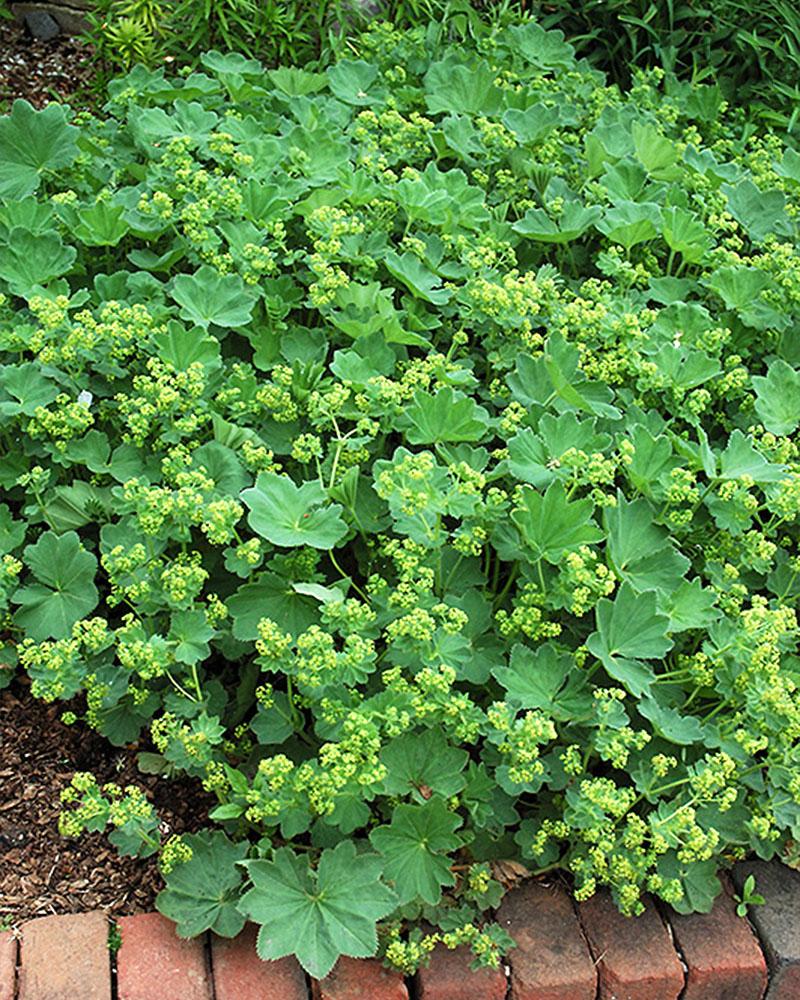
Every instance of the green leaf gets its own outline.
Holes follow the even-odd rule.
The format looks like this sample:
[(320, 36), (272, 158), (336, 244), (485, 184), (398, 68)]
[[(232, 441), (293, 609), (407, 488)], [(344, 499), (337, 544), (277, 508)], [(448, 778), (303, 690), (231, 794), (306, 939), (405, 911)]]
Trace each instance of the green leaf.
[(0, 245), (0, 278), (4, 279), (13, 293), (26, 299), (38, 285), (44, 285), (70, 270), (76, 258), (75, 248), (64, 246), (59, 236), (53, 232), (37, 235), (15, 228), (10, 233), (7, 245)]
[(572, 721), (584, 715), (591, 709), (593, 702), (590, 689), (575, 664), (573, 657), (559, 651), (550, 643), (544, 643), (533, 650), (517, 643), (513, 648), (509, 667), (495, 667), (493, 674), (497, 681), (506, 689), (508, 699), (524, 709), (540, 709), (557, 720)]
[(326, 86), (327, 78), (325, 74), (310, 72), (294, 66), (282, 66), (269, 72), (269, 77), (277, 88), (283, 93), (290, 97), (303, 96), (321, 91)]
[(755, 242), (762, 242), (770, 235), (786, 235), (792, 232), (791, 222), (785, 211), (785, 197), (782, 191), (774, 189), (763, 192), (749, 179), (743, 179), (735, 187), (724, 183), (720, 189), (727, 197), (729, 211)]
[(738, 479), (744, 476), (750, 477), (757, 483), (775, 482), (784, 478), (785, 470), (783, 466), (770, 463), (755, 447), (749, 438), (741, 431), (737, 429), (730, 434), (727, 446), (720, 456), (720, 478), (728, 480)]
[(558, 563), (565, 552), (602, 540), (603, 534), (592, 519), (593, 504), (590, 499), (568, 500), (564, 486), (559, 482), (550, 483), (544, 495), (528, 487), (521, 488), (520, 505), (511, 512), (511, 519), (519, 530), (524, 542), (532, 551), (534, 560), (543, 558), (552, 563)]
[(180, 274), (172, 281), (171, 296), (181, 306), (180, 317), (206, 330), (211, 325), (234, 329), (245, 326), (250, 322), (257, 296), (237, 274), (222, 274), (208, 265), (202, 265), (193, 275)]
[(690, 561), (673, 547), (668, 532), (654, 522), (654, 512), (645, 498), (628, 502), (622, 494), (618, 493), (616, 506), (604, 508), (603, 519), (608, 536), (608, 549), (613, 569), (621, 579), (627, 581), (636, 591), (653, 590), (669, 594), (678, 586), (690, 565)]
[(515, 232), (540, 242), (553, 243), (567, 243), (581, 236), (603, 216), (603, 210), (599, 205), (585, 206), (577, 202), (567, 202), (562, 213), (557, 219), (553, 219), (541, 209), (529, 208), (523, 218), (514, 223), (512, 227)]
[(190, 860), (178, 864), (164, 877), (166, 886), (156, 897), (156, 906), (160, 913), (176, 923), (178, 935), (185, 938), (196, 937), (209, 930), (223, 937), (234, 938), (242, 929), (246, 920), (237, 908), (240, 898), (242, 875), (237, 866), (247, 855), (249, 847), (247, 840), (234, 845), (222, 831), (204, 831), (197, 834), (187, 834), (182, 837), (183, 842), (192, 849)]
[(416, 802), (425, 802), (434, 793), (446, 798), (456, 794), (463, 789), (466, 779), (462, 773), (468, 761), (468, 753), (449, 745), (446, 734), (440, 729), (429, 729), (422, 733), (407, 733), (391, 741), (381, 752), (380, 757), (388, 772), (384, 782), (385, 791), (392, 796), (411, 795)]
[(25, 537), (27, 525), (24, 521), (14, 519), (7, 505), (0, 503), (0, 555), (10, 553), (22, 543)]
[(394, 810), (390, 824), (373, 829), (369, 840), (384, 858), (384, 876), (393, 883), (401, 904), (420, 899), (435, 906), (440, 900), (442, 887), (455, 885), (455, 878), (450, 869), (449, 853), (460, 847), (461, 839), (454, 832), (462, 823), (461, 817), (449, 811), (442, 798), (434, 797), (423, 805), (400, 804)]
[(685, 261), (689, 263), (695, 263), (700, 262), (711, 245), (711, 237), (698, 217), (693, 213), (679, 207), (670, 207), (662, 211), (661, 233), (670, 249), (681, 254)]
[(412, 403), (405, 412), (404, 417), (411, 426), (406, 436), (410, 444), (422, 444), (445, 442), (477, 441), (483, 438), (488, 428), (489, 415), (486, 410), (465, 394), (448, 386), (441, 386), (434, 395), (420, 391), (416, 392)]
[(390, 273), (410, 289), (414, 296), (437, 305), (442, 305), (448, 302), (452, 295), (450, 290), (442, 288), (440, 278), (424, 265), (417, 256), (407, 251), (401, 256), (391, 251), (383, 257), (384, 263)]
[(209, 441), (192, 451), (192, 466), (197, 469), (202, 468), (213, 481), (217, 491), (224, 495), (238, 494), (244, 487), (250, 477), (245, 471), (236, 455), (235, 451), (217, 441)]
[[(739, 266), (720, 267), (702, 282), (721, 297), (727, 308), (737, 311), (746, 323), (749, 317), (756, 321), (760, 320), (760, 316), (753, 312), (753, 304), (760, 301), (761, 294), (770, 284), (769, 276), (763, 271), (754, 267)], [(748, 324), (761, 328), (758, 322), (750, 322)]]
[(193, 144), (210, 134), (218, 123), (219, 119), (216, 113), (205, 111), (200, 103), (177, 100), (172, 103), (171, 114), (161, 108), (155, 107), (140, 109), (131, 122), (133, 133), (139, 145), (147, 149), (151, 149), (179, 137), (189, 137)]
[(43, 173), (69, 167), (78, 155), (76, 140), (80, 129), (67, 124), (65, 106), (51, 102), (41, 111), (35, 110), (29, 102), (17, 99), (14, 103), (10, 114), (0, 118), (0, 198), (21, 199), (35, 191), (38, 187)]
[(319, 615), (316, 601), (296, 592), (290, 579), (270, 572), (260, 573), (254, 580), (239, 587), (225, 603), (233, 619), (233, 634), (236, 639), (248, 641), (258, 638), (258, 622), (265, 617), (274, 620), (279, 627), (295, 637), (318, 621)]
[(680, 882), (684, 897), (678, 901), (670, 901), (670, 905), (680, 914), (698, 913), (709, 913), (716, 898), (722, 890), (722, 885), (716, 874), (718, 864), (715, 859), (704, 861), (679, 861), (675, 850), (670, 850), (658, 859), (657, 872), (665, 879), (676, 879)]
[(476, 114), (489, 114), (499, 109), (501, 101), (499, 89), (495, 85), (496, 73), (483, 61), (467, 67), (450, 57), (440, 61), (432, 63), (424, 79), (426, 102), (430, 113), (447, 112), (472, 116)]
[(601, 417), (616, 419), (621, 415), (618, 410), (608, 402), (614, 397), (610, 388), (597, 382), (590, 382), (584, 378), (578, 367), (580, 354), (577, 348), (568, 342), (559, 334), (551, 334), (547, 341), (541, 361), (557, 395), (570, 408)]
[(706, 628), (720, 617), (721, 611), (716, 607), (717, 596), (714, 590), (703, 587), (698, 577), (690, 581), (684, 580), (672, 591), (666, 594), (659, 595), (659, 610), (669, 616), (669, 631), (674, 633), (691, 629)]
[(345, 103), (358, 106), (375, 106), (385, 102), (386, 90), (380, 81), (378, 67), (362, 60), (339, 59), (336, 64), (328, 68), (327, 73), (328, 83), (333, 94)]
[(44, 506), (44, 514), (47, 524), (58, 533), (82, 527), (86, 524), (107, 518), (111, 510), (111, 497), (108, 489), (102, 489), (82, 480), (77, 480), (68, 486), (57, 486)]
[(25, 630), (27, 635), (36, 641), (52, 638), (57, 639), (68, 637), (73, 624), (91, 612), (97, 605), (99, 596), (93, 581), (98, 564), (95, 556), (85, 550), (75, 532), (71, 531), (60, 536), (49, 530), (42, 534), (36, 543), (25, 548), (23, 560), (37, 582), (20, 587), (13, 600), (22, 607), (15, 614), (15, 623)]
[(771, 362), (766, 376), (752, 376), (752, 382), (757, 396), (755, 408), (758, 415), (767, 430), (777, 435), (784, 436), (793, 433), (800, 424), (800, 371), (793, 368), (783, 360), (778, 358)]
[[(57, 385), (42, 374), (41, 365), (34, 362), (26, 362), (19, 365), (0, 366), (0, 415), (11, 416), (21, 414), (32, 417), (37, 407), (46, 406), (55, 400), (59, 391)], [(10, 398), (3, 399), (4, 395)]]
[(521, 110), (513, 108), (505, 112), (502, 119), (504, 124), (515, 133), (524, 144), (536, 144), (545, 138), (558, 124), (560, 115), (557, 108), (547, 106), (540, 102)]
[(676, 179), (680, 174), (680, 169), (676, 166), (679, 156), (679, 151), (675, 144), (661, 134), (655, 126), (649, 123), (633, 122), (631, 132), (637, 157), (650, 175), (656, 179), (668, 181)]
[(668, 437), (661, 435), (654, 436), (647, 428), (640, 424), (635, 424), (629, 431), (629, 439), (635, 450), (626, 471), (629, 479), (640, 492), (650, 494), (654, 486), (663, 477), (668, 476), (672, 469), (679, 465), (679, 460), (674, 456), (672, 446)]
[(123, 218), (124, 206), (114, 206), (105, 201), (101, 201), (91, 206), (81, 208), (76, 211), (77, 224), (72, 230), (76, 238), (88, 246), (116, 246), (129, 230), (129, 225)]
[(621, 201), (615, 206), (607, 210), (601, 219), (595, 224), (612, 242), (621, 244), (627, 250), (640, 243), (652, 240), (657, 234), (661, 225), (661, 212), (657, 204), (645, 202)]
[(330, 319), (333, 324), (353, 338), (382, 334), (386, 343), (401, 343), (428, 348), (428, 342), (417, 334), (403, 328), (400, 321), (401, 315), (392, 302), (393, 294), (391, 289), (381, 287), (380, 283), (372, 282), (366, 285), (351, 281), (348, 285), (337, 290), (336, 301), (337, 308), (330, 313)]
[(575, 54), (575, 48), (565, 40), (565, 34), (559, 30), (546, 30), (532, 20), (522, 25), (516, 25), (508, 29), (508, 35), (511, 40), (512, 51), (533, 65), (541, 69), (556, 69), (572, 66)]
[(243, 863), (254, 886), (243, 896), (240, 907), (243, 913), (260, 926), (257, 941), (257, 951), (260, 958), (269, 961), (294, 954), (305, 970), (317, 980), (328, 975), (340, 954), (362, 959), (374, 955), (378, 947), (376, 923), (393, 912), (396, 904), (395, 895), (380, 881), (381, 861), (375, 854), (357, 854), (351, 841), (343, 841), (332, 850), (323, 850), (316, 873), (312, 872), (305, 857), (299, 857), (288, 847), (277, 848), (271, 861), (260, 860)]
[(640, 713), (651, 722), (656, 733), (670, 742), (680, 745), (702, 744), (706, 730), (696, 717), (681, 711), (673, 707), (660, 704), (655, 698), (648, 696), (639, 701), (637, 708)]
[(290, 477), (269, 472), (261, 472), (254, 487), (241, 491), (241, 499), (249, 509), (248, 522), (254, 531), (275, 545), (286, 546), (306, 545), (325, 550), (334, 548), (347, 534), (348, 528), (340, 516), (343, 509), (340, 505), (327, 503), (327, 495), (318, 481), (305, 482), (298, 487)]
[(250, 723), (250, 727), (258, 739), (259, 743), (264, 745), (281, 744), (295, 731), (291, 716), (291, 707), (287, 696), (282, 692), (274, 692), (273, 697), (273, 703), (268, 709), (260, 705), (255, 715)]
[(189, 609), (173, 613), (171, 617), (171, 625), (168, 637), (170, 641), (175, 643), (173, 651), (176, 660), (181, 663), (191, 665), (206, 659), (210, 654), (209, 642), (216, 632), (207, 622), (205, 614), (202, 610)]
[(600, 660), (611, 677), (618, 681), (638, 698), (648, 691), (654, 677), (651, 667), (639, 661), (662, 658), (672, 647), (673, 643), (667, 634), (669, 619), (657, 611), (656, 594), (650, 590), (638, 595), (629, 584), (623, 582), (613, 601), (601, 598), (596, 607), (596, 630), (587, 639), (586, 646), (595, 657)]
[(556, 416), (546, 413), (540, 418), (536, 434), (530, 427), (524, 427), (508, 441), (510, 469), (515, 477), (539, 488), (545, 487), (555, 479), (567, 479), (573, 472), (568, 464), (562, 465), (561, 460), (567, 451), (574, 449), (587, 453), (602, 452), (608, 448), (611, 439), (608, 435), (596, 433), (596, 420), (579, 419), (574, 411), (566, 411)]
[(179, 371), (185, 371), (193, 362), (200, 361), (207, 370), (219, 367), (220, 361), (220, 342), (216, 337), (205, 335), (197, 328), (185, 328), (175, 320), (168, 325), (167, 331), (154, 336), (153, 341), (162, 359), (169, 362)]

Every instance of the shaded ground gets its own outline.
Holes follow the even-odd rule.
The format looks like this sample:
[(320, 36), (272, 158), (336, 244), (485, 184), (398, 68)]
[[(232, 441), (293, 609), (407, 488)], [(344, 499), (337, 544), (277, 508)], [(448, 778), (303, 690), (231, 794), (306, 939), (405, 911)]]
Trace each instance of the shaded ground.
[(67, 841), (58, 833), (59, 794), (76, 770), (91, 770), (99, 780), (138, 785), (145, 790), (172, 834), (196, 829), (204, 824), (211, 800), (194, 781), (168, 781), (138, 772), (134, 750), (115, 748), (80, 723), (67, 727), (58, 720), (65, 703), (47, 705), (32, 698), (24, 681), (19, 680), (0, 694), (0, 924), (12, 925), (35, 916), (103, 909), (113, 914), (131, 914), (152, 909), (160, 880), (154, 860), (121, 859), (101, 834), (89, 834), (76, 841)]
[[(36, 41), (29, 36), (23, 25), (15, 21), (0, 18), (0, 112), (5, 112), (15, 99), (24, 98), (37, 107), (41, 107), (50, 101), (67, 101), (78, 91), (86, 91), (94, 72), (89, 58), (90, 48), (79, 38), (62, 35), (51, 41)], [(80, 100), (75, 102), (76, 106), (87, 105), (86, 94), (82, 92)]]

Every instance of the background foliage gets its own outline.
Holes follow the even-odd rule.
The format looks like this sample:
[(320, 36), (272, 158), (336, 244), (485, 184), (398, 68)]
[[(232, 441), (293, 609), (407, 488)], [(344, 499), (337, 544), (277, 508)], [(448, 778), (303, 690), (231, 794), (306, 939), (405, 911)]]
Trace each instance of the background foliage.
[(482, 0), (331, 0), (254, 3), (250, 0), (101, 0), (94, 15), (91, 36), (100, 57), (112, 67), (126, 69), (135, 62), (195, 65), (201, 53), (212, 47), (240, 52), (272, 64), (291, 61), (305, 63), (359, 50), (359, 35), (376, 16), (400, 28), (424, 26), (432, 43), (487, 36), (496, 26), (530, 16), (546, 27), (561, 29), (576, 47), (578, 56), (585, 57), (621, 86), (628, 86), (636, 69), (658, 66), (694, 82), (719, 82), (726, 96), (749, 108), (751, 115), (781, 128), (795, 129), (800, 98), (800, 10), (790, 0), (707, 0), (703, 3), (643, 0), (592, 0), (576, 3), (560, 0), (486, 3)]

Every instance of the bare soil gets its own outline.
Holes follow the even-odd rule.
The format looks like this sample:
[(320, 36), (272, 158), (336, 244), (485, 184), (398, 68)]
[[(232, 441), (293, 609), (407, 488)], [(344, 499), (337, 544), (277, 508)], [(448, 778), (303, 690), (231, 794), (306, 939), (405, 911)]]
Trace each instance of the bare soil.
[(0, 924), (13, 926), (33, 917), (100, 909), (116, 916), (152, 910), (161, 883), (155, 860), (121, 858), (101, 834), (88, 834), (77, 840), (67, 840), (58, 833), (59, 794), (76, 771), (92, 771), (101, 783), (135, 784), (142, 788), (156, 807), (164, 823), (163, 833), (179, 833), (196, 830), (205, 824), (212, 800), (194, 780), (168, 780), (139, 772), (136, 762), (137, 747), (117, 748), (79, 722), (67, 727), (59, 719), (67, 706), (79, 710), (80, 705), (46, 704), (31, 697), (26, 679), (20, 678), (0, 694)]
[(23, 98), (38, 108), (52, 101), (72, 103), (76, 107), (85, 107), (91, 103), (90, 88), (94, 73), (91, 57), (91, 47), (80, 37), (61, 35), (50, 41), (38, 41), (31, 38), (23, 24), (10, 19), (0, 18), (0, 112), (5, 112), (16, 99)]

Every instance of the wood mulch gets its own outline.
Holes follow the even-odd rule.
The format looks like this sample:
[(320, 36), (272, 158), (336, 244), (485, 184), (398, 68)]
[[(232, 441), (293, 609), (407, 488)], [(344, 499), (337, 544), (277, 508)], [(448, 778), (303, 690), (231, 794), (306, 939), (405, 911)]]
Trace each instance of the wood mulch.
[(0, 112), (6, 111), (17, 98), (25, 99), (38, 108), (51, 101), (72, 102), (75, 107), (85, 107), (91, 103), (90, 86), (95, 72), (91, 60), (91, 47), (80, 37), (61, 35), (50, 41), (39, 41), (31, 38), (23, 24), (13, 20), (0, 18)]
[(31, 697), (26, 680), (21, 678), (0, 694), (0, 925), (15, 925), (37, 916), (101, 909), (111, 914), (128, 914), (152, 910), (161, 882), (154, 859), (121, 858), (101, 834), (87, 834), (77, 840), (65, 840), (57, 829), (61, 792), (76, 771), (92, 771), (101, 783), (135, 784), (142, 788), (156, 807), (168, 833), (182, 833), (203, 827), (212, 800), (195, 781), (164, 779), (138, 772), (135, 748), (115, 748), (80, 722), (66, 727), (59, 718), (67, 706), (80, 710), (80, 705), (46, 704)]

